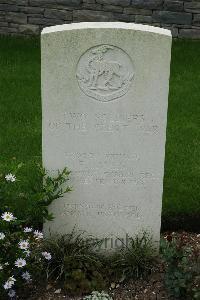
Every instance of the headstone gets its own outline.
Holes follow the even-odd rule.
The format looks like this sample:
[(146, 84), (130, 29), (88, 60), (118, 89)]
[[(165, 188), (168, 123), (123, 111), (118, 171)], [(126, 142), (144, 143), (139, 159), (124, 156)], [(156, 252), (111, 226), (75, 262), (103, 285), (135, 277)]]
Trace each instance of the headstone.
[(44, 230), (46, 234), (63, 234), (71, 232), (74, 228), (105, 241), (101, 246), (107, 249), (120, 247), (122, 242), (126, 242), (128, 236), (133, 237), (144, 230), (151, 233), (155, 242), (159, 241), (160, 231), (166, 131), (171, 48), (171, 32), (164, 29), (142, 25), (119, 23), (77, 23), (46, 28), (42, 31), (42, 101), (43, 123), (43, 165), (52, 175), (57, 170), (66, 167), (72, 171), (70, 183), (73, 187), (73, 191), (62, 198), (55, 201), (49, 208), (54, 215), (54, 221), (45, 223)]

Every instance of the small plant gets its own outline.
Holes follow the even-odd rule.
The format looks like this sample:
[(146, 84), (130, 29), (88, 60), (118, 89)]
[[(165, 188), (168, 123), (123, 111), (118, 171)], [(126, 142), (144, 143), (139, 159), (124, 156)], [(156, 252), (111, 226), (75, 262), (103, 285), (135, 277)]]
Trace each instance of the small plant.
[(69, 179), (70, 172), (65, 168), (62, 172), (60, 172), (54, 177), (50, 177), (45, 170), (38, 164), (32, 165), (30, 170), (26, 165), (21, 163), (14, 167), (11, 174), (9, 171), (8, 173), (0, 174), (0, 210), (10, 210), (17, 215), (21, 219), (22, 219), (28, 224), (32, 224), (32, 226), (41, 227), (44, 220), (52, 220), (53, 216), (48, 211), (48, 206), (55, 200), (61, 197), (67, 192), (71, 191), (71, 188), (65, 184)]
[(3, 212), (0, 216), (0, 288), (0, 295), (5, 298), (7, 297), (14, 298), (16, 294), (16, 289), (20, 289), (31, 284), (32, 280), (37, 277), (46, 266), (51, 258), (51, 254), (49, 252), (42, 250), (43, 236), (42, 232), (35, 230), (31, 227), (23, 227), (23, 223), (19, 220), (10, 212)]
[(163, 257), (166, 262), (165, 284), (169, 291), (170, 295), (180, 299), (200, 299), (199, 289), (197, 286), (199, 286), (200, 280), (200, 260), (199, 249), (189, 246), (186, 237), (183, 233), (179, 239), (171, 235), (167, 235), (166, 238), (161, 240), (161, 252)]
[(112, 298), (106, 293), (102, 291), (103, 292), (93, 291), (91, 294), (91, 295), (84, 297), (83, 300), (112, 300)]
[(102, 274), (103, 265), (102, 258), (94, 250), (98, 243), (101, 243), (93, 238), (87, 237), (86, 239), (83, 232), (77, 233), (73, 230), (73, 232), (60, 237), (52, 237), (45, 242), (45, 248), (53, 254), (53, 258), (52, 258), (46, 271), (48, 280), (49, 279), (59, 280), (65, 290), (70, 294), (79, 294), (77, 295), (87, 294), (94, 290), (102, 290), (105, 286), (106, 282), (105, 278)]
[(134, 238), (129, 238), (129, 245), (127, 245), (123, 248), (111, 258), (113, 262), (112, 263), (113, 269), (117, 277), (120, 276), (124, 279), (137, 278), (143, 277), (149, 274), (152, 268), (155, 263), (156, 252), (151, 238), (148, 233), (143, 233), (142, 237), (138, 235)]

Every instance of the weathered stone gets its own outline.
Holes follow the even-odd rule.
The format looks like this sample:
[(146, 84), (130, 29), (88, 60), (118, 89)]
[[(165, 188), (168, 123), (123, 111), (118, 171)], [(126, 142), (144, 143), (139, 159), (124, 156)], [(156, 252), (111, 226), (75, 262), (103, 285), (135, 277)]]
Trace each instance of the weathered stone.
[(18, 32), (18, 28), (6, 27), (5, 28), (3, 27), (1, 28), (0, 29), (0, 33), (3, 34), (17, 33)]
[(193, 23), (194, 25), (199, 26), (200, 26), (200, 14), (194, 14)]
[(103, 10), (113, 12), (122, 13), (123, 11), (123, 7), (111, 5), (103, 5), (102, 8)]
[(23, 13), (20, 13), (8, 12), (5, 18), (7, 18), (5, 19), (9, 22), (20, 24), (26, 24), (27, 22), (27, 15)]
[(11, 12), (15, 12), (19, 11), (19, 7), (15, 5), (4, 4), (0, 4), (0, 10), (5, 11)]
[(113, 14), (109, 12), (100, 11), (82, 10), (75, 10), (73, 13), (73, 17), (75, 21), (84, 22), (104, 21), (112, 21), (113, 19)]
[(29, 17), (29, 22), (30, 24), (41, 25), (51, 26), (52, 25), (63, 24), (64, 21), (59, 19), (53, 19), (55, 18), (50, 19), (46, 18), (41, 18)]
[(126, 244), (128, 236), (134, 238), (136, 234), (140, 234), (144, 231), (150, 232), (156, 245), (159, 246), (164, 168), (168, 94), (170, 68), (171, 34), (168, 30), (147, 26), (115, 22), (111, 23), (83, 23), (47, 28), (42, 32), (42, 68), (43, 150), (43, 164), (46, 170), (53, 175), (57, 169), (62, 169), (67, 166), (72, 172), (70, 182), (74, 190), (53, 202), (48, 211), (53, 213), (55, 220), (44, 223), (44, 235), (70, 233), (74, 228), (103, 241), (100, 250), (116, 250)]
[(153, 14), (153, 19), (155, 22), (159, 22), (169, 24), (192, 24), (192, 14), (183, 12), (179, 12), (163, 11), (155, 11)]
[(151, 24), (152, 22), (152, 16), (138, 15), (135, 16), (135, 21), (136, 23), (147, 24)]
[(10, 22), (9, 27), (16, 28), (18, 29), (20, 25), (19, 24), (11, 23)]
[(135, 16), (133, 15), (128, 15), (120, 13), (113, 13), (114, 20), (122, 22), (134, 22), (135, 20)]
[(1, 21), (1, 18), (0, 21), (0, 28), (3, 27), (7, 27), (8, 26), (8, 22), (5, 22)]
[(44, 14), (45, 18), (47, 18), (52, 19), (50, 18), (65, 20), (72, 20), (72, 13), (71, 11), (61, 10), (49, 9), (45, 9)]
[(55, 0), (57, 1), (53, 0), (29, 0), (29, 4), (32, 6), (51, 7), (55, 7), (56, 9), (56, 6), (62, 5), (68, 7), (66, 6), (72, 7), (76, 7), (80, 5), (81, 4), (81, 0)]
[(179, 29), (179, 37), (182, 38), (187, 38), (196, 39), (200, 39), (200, 30), (198, 29)]
[(44, 18), (43, 14), (34, 14), (28, 13), (30, 14), (27, 14), (29, 20), (30, 17), (37, 18)]
[(107, 5), (113, 5), (125, 7), (130, 5), (131, 0), (96, 0), (97, 3)]
[(165, 0), (164, 5), (164, 9), (172, 11), (183, 11), (183, 1), (169, 0)]
[(19, 32), (25, 34), (36, 35), (40, 33), (40, 29), (39, 26), (30, 24), (25, 24), (27, 25), (20, 25), (19, 28)]
[(91, 4), (95, 4), (96, 2), (96, 0), (83, 0), (83, 3)]
[(0, 0), (0, 3), (10, 4), (19, 5), (28, 5), (28, 0)]
[(200, 13), (200, 2), (198, 1), (196, 2), (185, 2), (184, 5), (184, 10), (187, 12)]
[(57, 5), (58, 4), (61, 4), (67, 6), (71, 6), (76, 7), (80, 5), (82, 1), (80, 0), (56, 0)]
[(163, 2), (163, 0), (132, 0), (131, 5), (135, 7), (140, 8), (154, 9), (156, 10), (162, 8)]
[(29, 0), (29, 4), (30, 6), (45, 7), (50, 7), (54, 6), (54, 8), (56, 4), (55, 0)]
[(142, 15), (152, 15), (152, 10), (146, 9), (141, 9), (133, 7), (127, 7), (129, 8), (125, 8), (124, 11), (125, 14), (129, 14)]
[(87, 9), (94, 10), (101, 10), (102, 6), (103, 5), (98, 4), (94, 3), (96, 4), (83, 3), (81, 7), (82, 9), (86, 9), (87, 11)]
[(19, 8), (20, 12), (23, 12), (27, 14), (39, 14), (44, 12), (44, 8), (36, 7), (31, 7), (27, 6), (25, 7), (21, 7)]
[[(147, 24), (152, 23), (162, 27), (167, 27), (163, 24), (169, 24), (168, 28), (171, 28), (170, 24), (176, 25), (175, 26), (171, 34), (176, 37), (178, 28), (187, 29), (192, 29), (196, 31), (200, 30), (200, 23), (199, 19), (200, 11), (200, 0), (129, 0), (0, 0), (0, 21), (5, 22), (12, 22), (10, 13), (22, 13), (22, 15), (13, 15), (13, 24), (16, 23), (26, 25), (29, 19), (34, 22), (38, 19), (39, 23), (34, 23), (40, 27), (63, 23), (86, 21), (112, 21), (133, 22)], [(6, 14), (7, 15), (6, 19), (1, 17)], [(46, 21), (42, 21), (42, 19), (47, 19)], [(52, 19), (56, 20), (54, 23)]]

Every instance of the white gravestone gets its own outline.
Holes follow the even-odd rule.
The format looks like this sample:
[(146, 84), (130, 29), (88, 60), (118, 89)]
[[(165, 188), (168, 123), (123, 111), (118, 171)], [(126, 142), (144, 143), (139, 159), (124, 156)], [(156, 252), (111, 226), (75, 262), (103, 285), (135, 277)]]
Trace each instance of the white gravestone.
[(170, 73), (171, 35), (170, 31), (164, 29), (142, 25), (119, 23), (77, 23), (73, 24), (45, 28), (42, 33), (42, 101), (43, 123), (43, 163), (45, 168), (53, 174), (57, 170), (66, 167), (72, 171), (70, 183), (73, 187), (73, 191), (62, 198), (55, 201), (49, 208), (55, 217), (54, 221), (45, 223), (44, 228), (45, 232), (64, 234), (71, 232), (74, 228), (81, 230), (98, 238), (103, 238), (105, 242), (102, 247), (107, 248), (120, 248), (120, 242), (117, 238), (125, 240), (129, 236), (133, 237), (143, 231), (151, 232), (155, 242), (159, 242), (160, 230), (165, 150), (169, 77)]

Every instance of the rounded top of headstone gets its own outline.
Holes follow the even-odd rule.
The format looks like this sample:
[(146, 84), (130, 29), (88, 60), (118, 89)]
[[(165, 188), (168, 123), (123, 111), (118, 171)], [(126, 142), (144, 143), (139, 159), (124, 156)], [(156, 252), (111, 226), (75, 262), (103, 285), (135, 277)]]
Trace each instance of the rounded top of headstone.
[(167, 36), (171, 37), (171, 31), (163, 28), (146, 25), (130, 23), (118, 22), (82, 22), (78, 23), (75, 23), (59, 25), (47, 27), (42, 30), (42, 35), (56, 32), (65, 31), (75, 30), (86, 29), (121, 29), (139, 31), (148, 32)]

